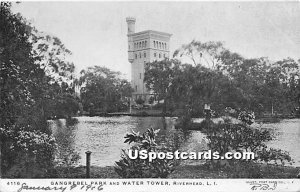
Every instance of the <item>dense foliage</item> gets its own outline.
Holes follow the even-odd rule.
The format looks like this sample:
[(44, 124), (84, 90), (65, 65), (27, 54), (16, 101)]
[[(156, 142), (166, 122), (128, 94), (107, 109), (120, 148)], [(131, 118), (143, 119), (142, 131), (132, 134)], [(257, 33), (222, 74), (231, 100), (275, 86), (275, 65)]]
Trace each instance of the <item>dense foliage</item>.
[(127, 80), (120, 78), (121, 74), (118, 72), (112, 71), (108, 68), (97, 66), (93, 66), (95, 67), (90, 67), (86, 70), (81, 70), (81, 76), (78, 82), (83, 86), (81, 89), (81, 98), (83, 103), (83, 107), (85, 111), (89, 111), (91, 115), (96, 112), (104, 112), (102, 113), (120, 111), (128, 108), (128, 102), (131, 95), (132, 89), (130, 84)]
[(144, 80), (146, 84), (147, 89), (152, 90), (153, 90), (156, 95), (158, 95), (158, 100), (164, 100), (163, 113), (164, 114), (166, 113), (167, 109), (167, 103), (172, 101), (171, 100), (170, 89), (172, 85), (172, 82), (176, 73), (178, 70), (179, 65), (175, 61), (171, 61), (166, 59), (165, 60), (159, 61), (155, 61), (151, 63), (147, 63), (145, 69), (145, 75)]
[[(210, 120), (206, 120), (201, 123), (201, 131), (206, 134), (209, 149), (213, 151), (218, 151), (223, 157), (226, 152), (250, 152), (254, 153), (255, 159), (241, 159), (237, 160), (233, 159), (229, 160), (207, 160), (207, 164), (213, 169), (217, 168), (218, 169), (222, 168), (231, 169), (233, 173), (240, 172), (242, 178), (246, 176), (251, 177), (260, 177), (260, 170), (254, 170), (253, 167), (257, 167), (254, 163), (272, 163), (284, 165), (293, 162), (288, 152), (278, 149), (268, 148), (265, 142), (272, 140), (273, 136), (269, 130), (250, 126), (254, 121), (254, 116), (253, 112), (249, 112), (241, 111), (238, 116), (240, 121), (234, 124), (229, 117), (224, 118), (222, 122), (215, 123)], [(233, 177), (238, 177), (239, 174)]]
[(299, 113), (300, 99), (300, 75), (299, 66), (300, 60), (296, 60), (289, 58), (274, 62), (270, 61), (266, 58), (261, 58), (247, 59), (236, 53), (234, 53), (223, 47), (223, 44), (219, 42), (212, 42), (202, 43), (198, 41), (192, 41), (191, 43), (184, 45), (174, 53), (174, 58), (170, 60), (156, 61), (147, 64), (145, 71), (145, 80), (147, 88), (151, 88), (158, 97), (165, 100), (165, 104), (164, 111), (185, 108), (189, 108), (192, 115), (197, 116), (203, 115), (203, 107), (205, 103), (211, 104), (219, 116), (227, 106), (237, 109), (246, 109), (254, 111), (259, 117), (265, 114), (292, 115)]
[[(13, 177), (34, 177), (38, 175), (43, 174), (53, 165), (53, 161), (56, 145), (46, 122), (48, 118), (58, 116), (68, 117), (77, 112), (77, 107), (78, 103), (74, 94), (73, 80), (74, 65), (64, 58), (71, 53), (64, 46), (59, 39), (39, 32), (19, 14), (15, 14), (11, 12), (11, 3), (1, 2), (0, 11), (0, 63), (0, 92), (1, 96), (0, 103), (0, 128), (1, 164), (2, 172), (8, 176)], [(39, 173), (35, 172), (40, 169)]]
[[(67, 49), (60, 39), (43, 32), (38, 31), (35, 27), (19, 14), (14, 14), (11, 10), (12, 3), (6, 2), (1, 2), (0, 19), (0, 92), (1, 96), (0, 103), (0, 138), (0, 152), (1, 167), (0, 173), (14, 177), (21, 177), (25, 175), (28, 177), (34, 177), (41, 174), (30, 171), (39, 169), (44, 174), (55, 165), (53, 160), (55, 152), (56, 146), (47, 123), (47, 119), (67, 118), (67, 121), (72, 121), (71, 117), (76, 116), (80, 110), (82, 112), (82, 102), (84, 108), (88, 111), (92, 111), (102, 110), (106, 112), (124, 109), (127, 99), (131, 94), (131, 85), (125, 80), (120, 78), (120, 73), (111, 71), (109, 69), (100, 67), (91, 68), (82, 71), (82, 75), (80, 79), (76, 79), (74, 74), (75, 66), (70, 59), (71, 51)], [(79, 94), (74, 91), (81, 88), (82, 97), (79, 99)], [(68, 165), (72, 162), (74, 158), (69, 158), (72, 160), (66, 160)], [(30, 168), (24, 171), (20, 166)], [(17, 170), (22, 170), (22, 174)], [(22, 146), (30, 147), (28, 149)], [(31, 165), (39, 166), (37, 168)], [(25, 156), (29, 158), (22, 158)]]
[(6, 168), (5, 177), (13, 178), (44, 177), (46, 176), (49, 169), (54, 166), (54, 160), (56, 148), (56, 145), (54, 137), (46, 133), (41, 132), (36, 130), (29, 131), (30, 127), (23, 127), (16, 131), (11, 130), (3, 128), (0, 128), (0, 138), (4, 145), (9, 148), (4, 148), (2, 153), (6, 155), (3, 162), (2, 167)]
[(208, 160), (206, 164), (221, 171), (222, 168), (231, 169), (233, 173), (240, 173), (231, 177), (261, 177), (261, 172), (257, 168), (257, 164), (262, 162), (280, 164), (290, 163), (292, 160), (288, 153), (279, 149), (267, 148), (266, 142), (272, 140), (272, 136), (270, 132), (259, 127), (255, 128), (249, 125), (254, 123), (255, 114), (259, 117), (270, 115), (280, 115), (296, 117), (299, 115), (300, 99), (300, 60), (297, 61), (289, 58), (274, 62), (264, 58), (247, 59), (236, 53), (233, 53), (224, 47), (221, 42), (208, 42), (204, 43), (197, 41), (192, 41), (191, 43), (184, 45), (174, 52), (173, 59), (148, 63), (145, 72), (145, 80), (147, 88), (151, 88), (158, 97), (164, 100), (164, 107), (163, 111), (172, 111), (180, 109), (182, 112), (177, 127), (184, 130), (195, 129), (199, 129), (199, 125), (192, 123), (192, 116), (206, 116), (204, 105), (209, 104), (215, 111), (214, 115), (220, 116), (227, 115), (232, 115), (241, 122), (237, 123), (233, 122), (227, 118), (217, 124), (208, 119), (204, 120), (200, 125), (201, 129), (207, 136), (208, 148), (213, 151), (218, 151), (222, 156), (227, 152), (253, 152), (256, 160)]

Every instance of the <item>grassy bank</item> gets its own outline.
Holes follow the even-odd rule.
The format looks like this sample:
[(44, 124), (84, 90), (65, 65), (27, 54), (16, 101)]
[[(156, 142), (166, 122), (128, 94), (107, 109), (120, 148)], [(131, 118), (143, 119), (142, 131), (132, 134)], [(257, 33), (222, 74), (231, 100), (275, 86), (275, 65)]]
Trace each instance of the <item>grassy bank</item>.
[[(221, 178), (276, 178), (280, 179), (291, 178), (296, 178), (299, 173), (300, 169), (299, 167), (295, 168), (295, 167), (282, 166), (259, 164), (254, 164), (252, 168), (248, 170), (241, 170), (223, 169), (213, 170), (204, 165), (186, 165), (178, 166), (175, 171), (168, 176), (168, 178), (195, 178), (193, 179), (199, 178), (214, 179)], [(85, 167), (76, 167), (68, 169), (62, 169), (56, 170), (56, 174), (49, 177), (56, 178), (86, 178)], [(116, 173), (112, 166), (105, 167), (101, 167), (91, 166), (91, 178), (120, 178)]]

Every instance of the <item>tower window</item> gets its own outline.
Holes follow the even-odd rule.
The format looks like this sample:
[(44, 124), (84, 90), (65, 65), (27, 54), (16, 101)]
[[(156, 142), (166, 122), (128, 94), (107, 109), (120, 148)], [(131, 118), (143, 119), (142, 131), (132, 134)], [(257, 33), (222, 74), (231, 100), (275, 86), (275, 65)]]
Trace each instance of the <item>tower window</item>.
[(158, 49), (158, 42), (156, 40), (156, 46)]
[(159, 42), (159, 47), (161, 50), (161, 42)]
[(156, 46), (155, 41), (153, 41), (154, 47), (155, 49)]
[(165, 54), (164, 53), (164, 58), (166, 58)]
[(144, 58), (146, 58), (146, 52), (144, 52)]
[(139, 53), (139, 57), (141, 58), (141, 53)]
[(154, 53), (154, 57), (156, 57), (156, 53)]
[(159, 58), (161, 58), (161, 54), (159, 52)]
[(135, 54), (135, 59), (137, 59), (137, 54)]
[(147, 41), (145, 41), (145, 47), (147, 47)]
[(142, 75), (140, 72), (140, 80), (142, 76)]
[(136, 93), (137, 91), (137, 84), (135, 87)]

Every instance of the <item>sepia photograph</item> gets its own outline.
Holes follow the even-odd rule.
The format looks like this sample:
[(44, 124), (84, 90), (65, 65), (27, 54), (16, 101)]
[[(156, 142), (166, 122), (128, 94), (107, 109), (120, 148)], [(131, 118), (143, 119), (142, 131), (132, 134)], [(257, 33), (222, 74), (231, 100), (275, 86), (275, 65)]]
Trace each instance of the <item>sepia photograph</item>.
[(300, 96), (300, 1), (213, 1), (60, 1), (1, 1), (0, 22), (0, 191), (113, 191), (113, 187), (123, 188), (130, 187), (136, 191), (151, 190), (158, 186), (159, 191), (201, 186), (209, 192), (209, 187), (215, 186), (214, 190), (231, 190), (227, 183), (246, 185), (245, 191), (257, 190), (294, 191), (300, 190)]

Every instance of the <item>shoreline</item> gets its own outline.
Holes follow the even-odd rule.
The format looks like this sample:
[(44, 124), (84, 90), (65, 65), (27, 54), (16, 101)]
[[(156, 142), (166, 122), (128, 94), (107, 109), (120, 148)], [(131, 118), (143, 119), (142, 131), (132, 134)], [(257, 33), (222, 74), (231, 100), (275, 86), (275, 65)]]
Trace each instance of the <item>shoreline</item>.
[[(117, 117), (124, 116), (143, 117), (175, 117), (179, 118), (181, 116), (177, 114), (172, 114), (168, 113), (165, 115), (164, 115), (161, 113), (149, 113), (146, 111), (140, 111), (142, 112), (134, 113), (121, 112), (113, 113), (102, 113), (91, 115), (86, 114), (82, 115), (74, 116), (70, 118), (83, 117)], [(300, 119), (299, 117), (285, 116), (287, 117), (262, 117), (255, 119), (255, 122), (260, 123), (275, 123), (285, 119)], [(68, 119), (64, 117), (54, 117), (53, 118), (49, 118), (46, 120)], [(205, 119), (204, 115), (203, 117), (199, 116), (192, 116), (192, 119), (201, 118)], [(222, 117), (215, 117), (211, 119), (220, 118)]]
[[(191, 178), (196, 179), (233, 179), (237, 178), (266, 179), (270, 178), (274, 179), (298, 179), (297, 175), (299, 175), (300, 167), (281, 166), (277, 165), (263, 164), (253, 163), (250, 170), (246, 169), (239, 170), (232, 170), (227, 168), (213, 169), (209, 168), (208, 166), (203, 164), (199, 165), (181, 165), (177, 166), (173, 172), (168, 175), (167, 179), (187, 179)], [(78, 167), (57, 167), (53, 169), (44, 177), (36, 177), (39, 178), (86, 178), (86, 166), (80, 166)], [(91, 178), (116, 179), (122, 179), (115, 171), (113, 166), (107, 166), (103, 167), (95, 166), (91, 166)], [(6, 178), (5, 176), (2, 178)]]

